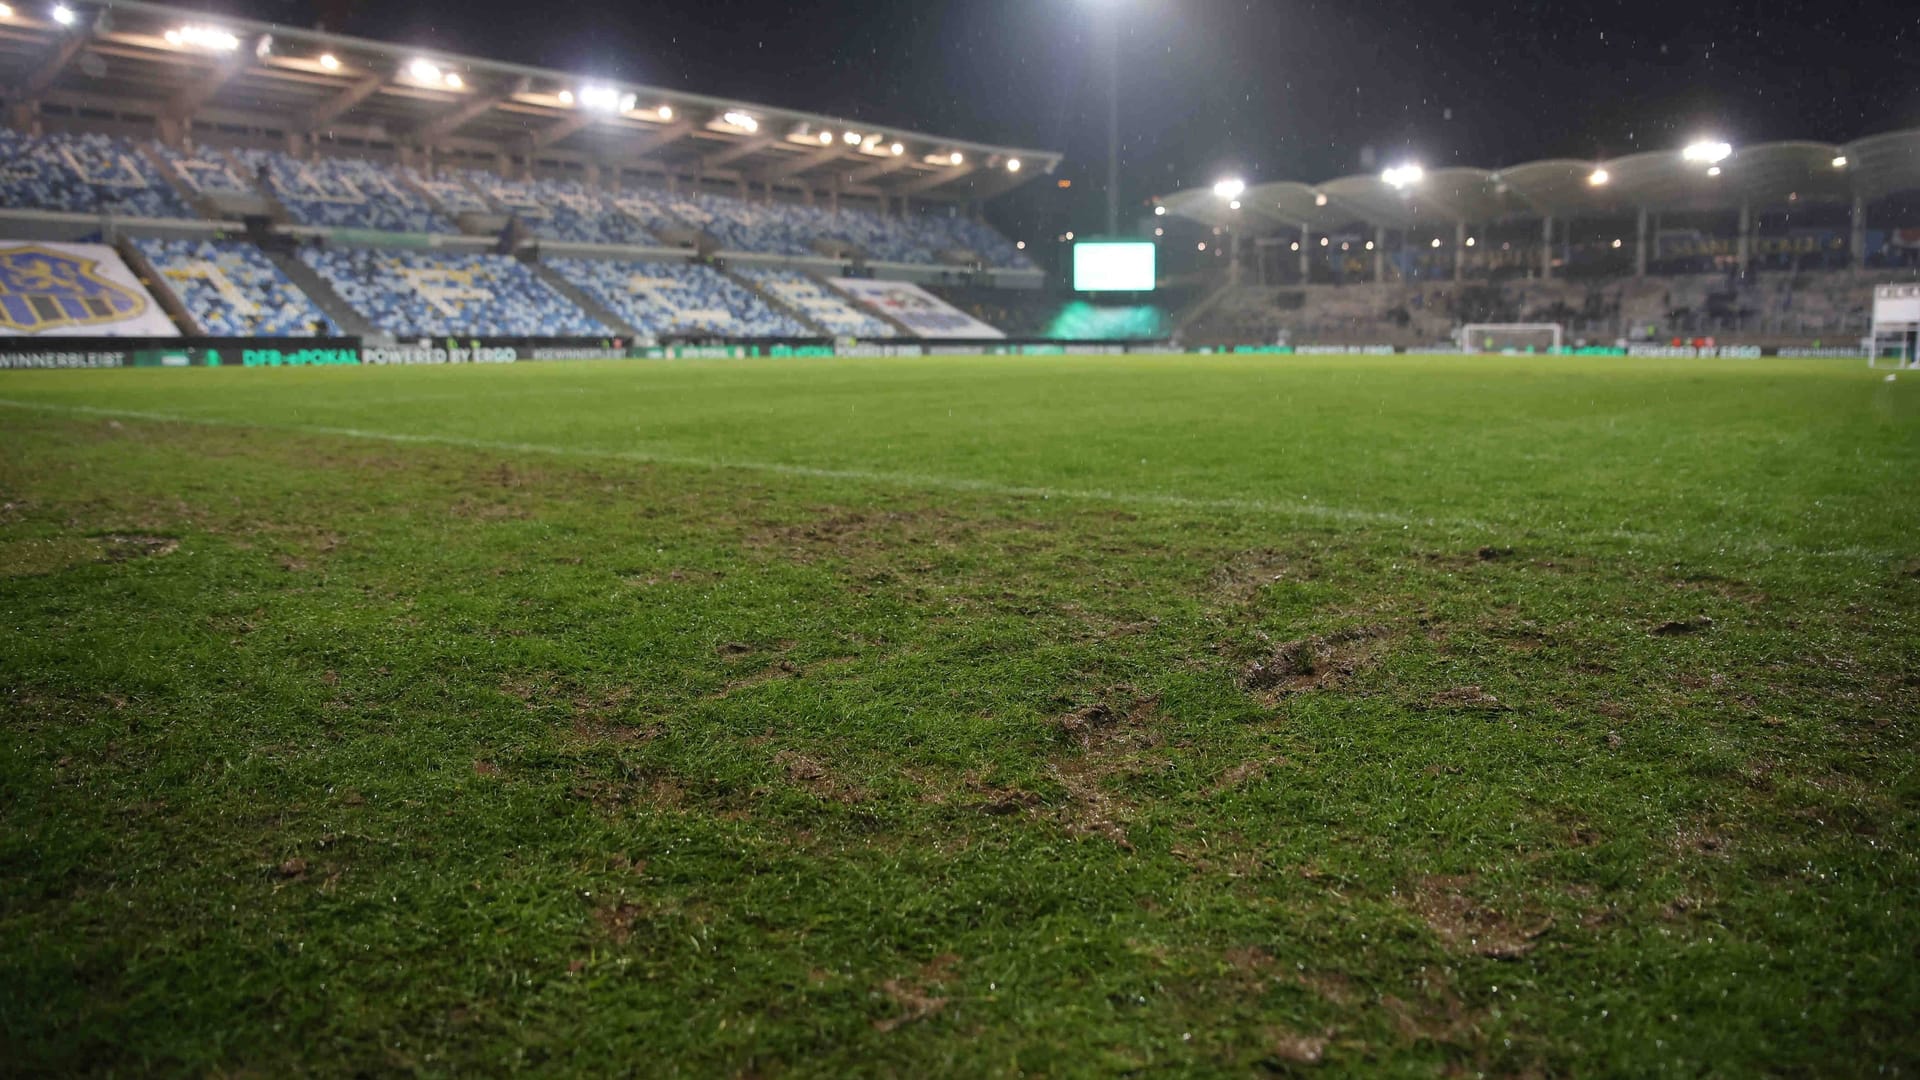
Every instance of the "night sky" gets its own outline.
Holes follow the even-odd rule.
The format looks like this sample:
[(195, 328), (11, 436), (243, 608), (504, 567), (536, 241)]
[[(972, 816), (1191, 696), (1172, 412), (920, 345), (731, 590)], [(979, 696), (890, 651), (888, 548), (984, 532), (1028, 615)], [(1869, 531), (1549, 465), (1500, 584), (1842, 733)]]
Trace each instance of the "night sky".
[(1646, 0), (1393, 2), (1389, 0), (715, 0), (640, 3), (603, 0), (227, 0), (214, 10), (596, 75), (848, 117), (872, 124), (1065, 152), (1072, 192), (1036, 183), (992, 208), (997, 223), (1018, 233), (1098, 230), (1104, 218), (1105, 76), (1094, 20), (1122, 21), (1122, 205), (1226, 175), (1316, 181), (1401, 160), (1493, 167), (1546, 156), (1602, 157), (1676, 145), (1708, 131), (1741, 143), (1799, 137), (1838, 140), (1920, 124), (1920, 5), (1890, 0)]

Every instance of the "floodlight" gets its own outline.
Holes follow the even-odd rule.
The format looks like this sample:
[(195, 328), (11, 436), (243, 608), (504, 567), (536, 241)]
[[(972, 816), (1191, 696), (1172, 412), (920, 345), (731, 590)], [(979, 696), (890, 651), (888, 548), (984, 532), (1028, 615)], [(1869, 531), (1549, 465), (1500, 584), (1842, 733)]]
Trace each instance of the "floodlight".
[(337, 57), (330, 53), (320, 55), (318, 62), (321, 67), (328, 71), (335, 71), (340, 69), (341, 63)]
[(1075, 239), (1075, 232), (1069, 231), (1064, 234), (1067, 241), (1071, 241)]
[(1154, 232), (1155, 237), (1164, 237), (1164, 228), (1157, 227)]
[(963, 164), (965, 159), (963, 153), (956, 151), (950, 155), (950, 163), (957, 167)]
[(1291, 243), (1291, 250), (1297, 253), (1300, 249), (1300, 244), (1297, 240)]
[(1246, 190), (1246, 185), (1243, 180), (1236, 178), (1229, 178), (1218, 181), (1213, 187), (1213, 193), (1219, 198), (1230, 201), (1238, 198)]
[(11, 6), (0, 2), (0, 18), (12, 18), (14, 13)]
[(889, 149), (892, 156), (899, 156), (905, 153), (905, 148), (903, 144), (899, 142), (893, 142)]
[(271, 35), (264, 35), (256, 42), (255, 57), (264, 59), (272, 54), (274, 41)]
[(1316, 193), (1315, 198), (1315, 203), (1316, 207), (1325, 207), (1328, 203), (1328, 197), (1324, 194), (1320, 193)]
[(675, 112), (671, 106), (664, 104), (658, 107), (657, 114), (662, 121), (669, 121), (674, 118)]
[(1718, 165), (1710, 167), (1707, 171), (1707, 176), (1712, 177), (1719, 177), (1722, 173), (1722, 169)]
[(1623, 239), (1616, 238), (1612, 242), (1611, 246), (1615, 249), (1619, 249), (1623, 247)]
[(1026, 241), (1016, 241), (1016, 249), (1024, 251), (1026, 248)]
[(459, 90), (464, 88), (464, 80), (458, 73), (448, 73), (445, 77), (445, 84), (451, 89)]
[(1197, 246), (1198, 251), (1203, 252), (1207, 251), (1207, 246), (1206, 242), (1199, 242)]
[(1609, 183), (1611, 179), (1610, 173), (1604, 168), (1596, 168), (1588, 178), (1589, 185), (1596, 187), (1603, 186)]
[(1236, 211), (1240, 210), (1242, 205), (1239, 200), (1235, 200), (1229, 203), (1229, 209)]
[(1154, 209), (1154, 214), (1157, 216), (1165, 216), (1167, 210), (1164, 205), (1156, 205)]
[(1330, 237), (1322, 237), (1320, 243), (1323, 248), (1330, 246)]
[(411, 76), (418, 81), (427, 82), (436, 82), (440, 81), (442, 74), (439, 68), (430, 62), (423, 59), (419, 59), (411, 62), (408, 70)]
[(1443, 246), (1442, 240), (1438, 238), (1434, 238), (1431, 242), (1431, 248), (1438, 249)]
[(1386, 169), (1382, 174), (1381, 178), (1384, 183), (1397, 189), (1404, 189), (1422, 181), (1424, 177), (1424, 169), (1415, 163)]
[(731, 110), (724, 113), (722, 119), (726, 124), (750, 132), (756, 132), (758, 128), (758, 120), (743, 111)]
[(617, 112), (623, 97), (618, 90), (608, 87), (584, 87), (577, 93), (577, 99), (583, 107), (605, 112)]
[(223, 52), (236, 51), (240, 43), (238, 38), (232, 34), (216, 27), (190, 25), (167, 33), (165, 38), (173, 44)]
[(77, 17), (73, 9), (63, 4), (54, 7), (51, 11), (51, 16), (55, 22), (63, 26), (70, 26), (74, 24)]
[(1702, 140), (1689, 145), (1683, 151), (1683, 159), (1687, 161), (1711, 165), (1717, 164), (1731, 155), (1732, 151), (1731, 145), (1723, 141), (1711, 140)]
[(1372, 251), (1375, 245), (1373, 241), (1367, 241), (1364, 246), (1366, 251)]
[(1464, 245), (1470, 248), (1475, 247), (1477, 243), (1477, 239), (1473, 237), (1467, 237)]
[(575, 96), (572, 91), (563, 89), (558, 94), (558, 99), (563, 105), (572, 106), (575, 102)]
[(1847, 167), (1848, 163), (1848, 158), (1843, 154), (1832, 159), (1832, 166), (1837, 169), (1842, 169)]
[(1023, 164), (1019, 158), (1011, 158), (1006, 163), (1006, 167), (1010, 173), (1017, 173), (1021, 171)]
[(862, 134), (850, 130), (844, 134), (843, 141), (848, 145), (858, 145), (862, 140)]
[(833, 134), (829, 131), (822, 131), (818, 133), (817, 139), (823, 145), (831, 145), (833, 141)]

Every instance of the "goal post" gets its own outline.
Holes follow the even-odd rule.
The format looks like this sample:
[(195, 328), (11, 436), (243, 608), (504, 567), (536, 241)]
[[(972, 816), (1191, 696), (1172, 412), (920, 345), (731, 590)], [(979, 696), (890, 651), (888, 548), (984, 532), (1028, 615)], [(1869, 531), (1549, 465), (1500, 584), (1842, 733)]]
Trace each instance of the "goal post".
[(1882, 285), (1875, 288), (1871, 338), (1867, 341), (1869, 366), (1912, 368), (1920, 365), (1920, 310), (1920, 283)]
[(1458, 339), (1461, 350), (1468, 354), (1479, 353), (1557, 354), (1563, 351), (1565, 340), (1564, 326), (1554, 323), (1509, 323), (1505, 324), (1467, 324), (1460, 329)]

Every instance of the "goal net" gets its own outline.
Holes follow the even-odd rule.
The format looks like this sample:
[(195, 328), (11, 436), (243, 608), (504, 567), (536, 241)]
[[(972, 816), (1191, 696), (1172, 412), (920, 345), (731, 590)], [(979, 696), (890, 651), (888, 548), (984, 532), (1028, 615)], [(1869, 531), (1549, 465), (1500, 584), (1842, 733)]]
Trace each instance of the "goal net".
[(1920, 284), (1893, 284), (1876, 287), (1871, 339), (1867, 342), (1870, 366), (1913, 367), (1920, 364), (1920, 311)]
[(1559, 324), (1538, 323), (1534, 324), (1472, 324), (1462, 327), (1459, 333), (1459, 341), (1462, 351), (1468, 353), (1496, 353), (1543, 354), (1560, 352), (1564, 345), (1564, 327)]

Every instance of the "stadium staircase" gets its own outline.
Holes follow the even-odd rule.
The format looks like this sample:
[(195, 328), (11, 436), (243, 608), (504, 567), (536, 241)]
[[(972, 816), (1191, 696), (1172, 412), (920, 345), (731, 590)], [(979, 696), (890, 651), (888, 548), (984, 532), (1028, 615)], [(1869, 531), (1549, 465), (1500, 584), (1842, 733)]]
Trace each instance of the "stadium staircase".
[(259, 243), (261, 249), (272, 263), (284, 273), (345, 335), (373, 343), (391, 343), (392, 336), (379, 330), (341, 297), (324, 279), (290, 250), (280, 249), (279, 245)]
[(540, 280), (578, 307), (590, 317), (619, 335), (630, 338), (636, 338), (642, 336), (638, 330), (586, 291), (577, 287), (551, 268), (532, 258), (521, 257), (520, 261)]
[(859, 299), (835, 286), (832, 281), (821, 275), (808, 274), (821, 288), (844, 302), (855, 311), (869, 315), (893, 328), (902, 338), (915, 339), (920, 337), (919, 332), (892, 317), (884, 311), (868, 305)]
[(754, 295), (774, 311), (792, 319), (808, 329), (812, 333), (822, 337), (830, 337), (834, 335), (812, 319), (801, 309), (789, 304), (769, 290), (762, 288), (758, 282), (736, 273), (730, 267), (715, 265), (721, 274), (736, 285)]
[(171, 283), (151, 263), (130, 238), (123, 235), (116, 240), (114, 246), (124, 261), (183, 335), (194, 337), (204, 336), (205, 332), (175, 291)]

